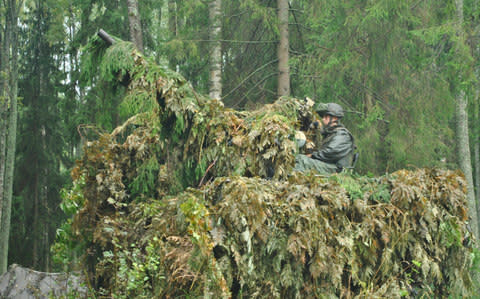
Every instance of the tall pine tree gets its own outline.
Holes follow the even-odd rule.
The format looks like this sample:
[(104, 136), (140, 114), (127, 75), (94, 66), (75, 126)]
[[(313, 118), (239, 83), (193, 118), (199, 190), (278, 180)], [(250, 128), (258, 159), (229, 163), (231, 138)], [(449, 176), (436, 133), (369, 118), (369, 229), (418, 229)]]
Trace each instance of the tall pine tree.
[(6, 6), (4, 10), (4, 21), (3, 34), (1, 59), (2, 63), (0, 70), (6, 72), (1, 74), (3, 83), (1, 96), (3, 96), (2, 100), (8, 103), (6, 106), (0, 102), (0, 106), (7, 108), (1, 112), (6, 113), (7, 119), (0, 130), (6, 130), (6, 132), (0, 132), (1, 143), (5, 142), (5, 146), (1, 145), (0, 150), (2, 151), (0, 164), (3, 178), (1, 181), (0, 190), (2, 194), (0, 203), (1, 207), (0, 238), (0, 273), (4, 273), (7, 269), (8, 263), (12, 201), (13, 191), (13, 181), (15, 162), (17, 127), (17, 101), (18, 71), (18, 17), (23, 1), (11, 0), (3, 2)]

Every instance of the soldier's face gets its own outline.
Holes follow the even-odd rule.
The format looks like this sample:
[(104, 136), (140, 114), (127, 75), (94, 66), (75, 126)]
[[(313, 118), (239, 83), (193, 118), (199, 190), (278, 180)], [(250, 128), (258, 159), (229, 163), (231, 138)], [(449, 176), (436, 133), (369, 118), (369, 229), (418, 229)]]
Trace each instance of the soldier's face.
[(325, 126), (327, 126), (329, 123), (331, 119), (331, 116), (329, 115), (324, 115), (322, 118), (322, 124)]
[(324, 115), (322, 118), (322, 123), (324, 127), (325, 127), (337, 121), (338, 119), (339, 118), (329, 115)]

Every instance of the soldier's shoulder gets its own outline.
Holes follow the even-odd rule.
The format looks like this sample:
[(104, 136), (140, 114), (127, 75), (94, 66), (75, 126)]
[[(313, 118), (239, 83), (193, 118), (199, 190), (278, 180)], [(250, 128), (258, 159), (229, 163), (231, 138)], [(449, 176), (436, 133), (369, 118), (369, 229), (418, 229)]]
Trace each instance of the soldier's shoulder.
[(345, 126), (341, 125), (340, 125), (336, 127), (335, 130), (337, 132), (342, 133), (346, 133), (351, 135), (351, 133)]
[(344, 136), (348, 136), (353, 140), (354, 138), (352, 134), (347, 128), (342, 125), (342, 126), (337, 127), (335, 131), (336, 131), (336, 134)]

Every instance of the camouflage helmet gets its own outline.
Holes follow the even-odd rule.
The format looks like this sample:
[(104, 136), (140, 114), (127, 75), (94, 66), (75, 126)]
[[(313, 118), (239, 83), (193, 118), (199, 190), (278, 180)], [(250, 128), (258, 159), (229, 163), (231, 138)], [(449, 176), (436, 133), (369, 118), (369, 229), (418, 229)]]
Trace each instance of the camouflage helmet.
[(318, 103), (315, 110), (320, 116), (327, 115), (336, 116), (334, 117), (342, 118), (344, 115), (344, 111), (342, 107), (338, 104), (334, 103)]

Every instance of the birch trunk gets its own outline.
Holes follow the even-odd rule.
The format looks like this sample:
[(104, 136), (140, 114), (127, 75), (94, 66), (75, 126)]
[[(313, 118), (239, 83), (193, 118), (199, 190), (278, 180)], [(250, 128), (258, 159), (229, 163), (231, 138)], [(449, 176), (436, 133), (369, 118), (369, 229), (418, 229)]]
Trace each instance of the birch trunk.
[[(474, 189), (473, 182), (471, 158), (469, 140), (468, 124), (467, 101), (465, 94), (465, 91), (460, 89), (456, 97), (456, 127), (457, 143), (458, 163), (465, 176), (467, 183), (467, 194), (469, 218), (470, 218), (472, 230), (475, 237), (478, 237), (478, 223), (477, 212)], [(457, 36), (462, 37), (464, 36), (463, 27), (462, 28), (464, 19), (463, 14), (463, 0), (455, 0), (457, 17), (458, 22), (457, 29)]]
[(278, 66), (279, 75), (278, 80), (278, 87), (277, 92), (278, 96), (290, 96), (290, 88), (289, 67), (288, 63), (289, 59), (289, 42), (288, 19), (288, 13), (289, 9), (288, 0), (277, 0), (278, 12), (279, 31), (280, 35), (280, 39), (278, 47), (278, 57), (279, 61)]
[[(474, 125), (475, 131), (473, 135), (474, 137), (474, 159), (475, 177), (474, 175), (475, 182), (474, 184), (476, 209), (477, 213), (477, 218), (480, 213), (480, 197), (479, 199), (480, 189), (480, 139), (479, 132), (480, 134), (479, 125), (480, 127), (479, 118), (480, 113), (479, 108), (479, 100), (480, 90), (478, 86), (477, 87), (474, 106)], [(479, 233), (480, 231), (480, 224), (477, 222), (478, 228)]]
[(457, 149), (458, 161), (460, 168), (464, 174), (467, 182), (467, 195), (469, 216), (471, 223), (472, 230), (476, 237), (478, 236), (478, 223), (477, 212), (474, 189), (473, 182), (471, 161), (468, 130), (468, 124), (467, 103), (464, 91), (460, 91), (456, 98), (456, 123), (457, 145)]
[(212, 41), (212, 48), (210, 58), (210, 77), (209, 75), (210, 86), (209, 97), (216, 99), (221, 99), (222, 91), (222, 81), (221, 58), (221, 44), (220, 40), (221, 34), (221, 10), (222, 0), (212, 0), (209, 4), (210, 33), (210, 38)]
[(0, 220), (2, 215), (4, 194), (4, 186), (5, 188), (4, 181), (5, 170), (6, 156), (6, 137), (7, 123), (6, 118), (7, 120), (6, 105), (6, 99), (2, 97), (0, 104)]
[(8, 71), (7, 67), (8, 61), (8, 54), (9, 42), (7, 36), (6, 28), (2, 26), (0, 34), (0, 43), (1, 41), (0, 50), (1, 50), (0, 57), (0, 218), (1, 220), (3, 197), (5, 168), (6, 158), (6, 147), (7, 125), (7, 106), (8, 108), (7, 101), (8, 97), (7, 93), (8, 83), (8, 76), (7, 78)]
[(143, 39), (142, 30), (139, 12), (138, 4), (138, 0), (127, 0), (127, 6), (129, 23), (130, 35), (130, 39), (136, 46), (139, 51), (143, 53), (144, 52)]
[[(472, 127), (474, 128), (473, 136), (474, 159), (474, 169), (475, 167), (474, 184), (475, 197), (477, 216), (477, 230), (480, 234), (480, 224), (478, 220), (478, 216), (480, 215), (480, 121), (480, 85), (477, 83), (475, 86), (474, 111), (474, 123)], [(480, 47), (477, 42), (474, 46), (474, 52), (477, 58), (480, 57)], [(475, 71), (477, 82), (480, 78), (480, 68), (476, 67)], [(473, 5), (474, 7), (474, 11), (477, 11), (479, 7), (479, 1), (475, 0)], [(477, 23), (474, 32), (478, 32), (480, 27)]]

